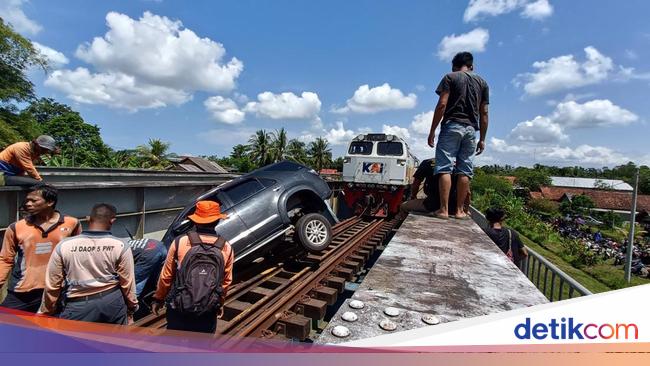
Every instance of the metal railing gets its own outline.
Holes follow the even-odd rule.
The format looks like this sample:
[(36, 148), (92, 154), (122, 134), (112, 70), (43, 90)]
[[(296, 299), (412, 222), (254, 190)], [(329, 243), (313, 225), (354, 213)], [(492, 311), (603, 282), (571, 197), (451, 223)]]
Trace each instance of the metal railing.
[[(592, 293), (578, 282), (538, 253), (527, 247), (528, 257), (521, 262), (520, 269), (528, 278), (551, 302), (580, 296), (591, 295)], [(484, 215), (474, 207), (470, 207), (471, 218), (484, 230), (488, 227), (488, 222)]]

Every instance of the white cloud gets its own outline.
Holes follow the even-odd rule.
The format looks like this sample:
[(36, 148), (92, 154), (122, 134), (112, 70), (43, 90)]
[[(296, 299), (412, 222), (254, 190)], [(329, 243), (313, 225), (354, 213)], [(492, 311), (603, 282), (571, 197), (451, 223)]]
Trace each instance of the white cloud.
[(606, 79), (614, 66), (612, 59), (602, 54), (595, 47), (589, 46), (584, 49), (586, 56), (586, 60), (581, 63), (575, 60), (574, 55), (565, 55), (552, 58), (546, 61), (540, 61), (536, 62), (532, 65), (537, 71), (533, 73), (519, 74), (515, 80), (515, 84), (519, 84), (523, 80), (525, 92), (530, 95), (540, 95), (568, 89), (572, 89), (584, 86), (598, 83)]
[(538, 0), (531, 3), (526, 4), (522, 12), (522, 16), (528, 18), (534, 19), (536, 20), (540, 20), (549, 16), (553, 14), (553, 8), (550, 3), (546, 0)]
[(616, 77), (617, 82), (618, 81), (641, 80), (650, 80), (650, 72), (637, 72), (634, 67), (627, 67), (619, 66), (619, 71)]
[(156, 108), (171, 105), (180, 105), (190, 100), (192, 96), (184, 91), (165, 87), (138, 82), (135, 77), (121, 73), (91, 73), (88, 69), (80, 67), (74, 70), (56, 70), (45, 80), (45, 85), (55, 88), (67, 94), (69, 98), (80, 103), (105, 105), (111, 107), (126, 109), (133, 112), (141, 108)]
[(340, 122), (336, 122), (336, 127), (329, 130), (324, 136), (330, 144), (335, 145), (341, 145), (349, 143), (351, 139), (358, 135), (353, 132), (353, 130), (345, 129), (343, 122), (338, 121)]
[(418, 134), (424, 135), (428, 135), (430, 131), (433, 119), (434, 111), (428, 111), (415, 115), (409, 127)]
[(43, 45), (37, 42), (32, 42), (33, 45), (40, 54), (47, 59), (49, 66), (55, 69), (62, 67), (64, 65), (69, 63), (68, 58), (62, 53), (56, 50), (49, 47)]
[(395, 125), (385, 125), (385, 123), (382, 127), (382, 133), (387, 134), (389, 134), (397, 136), (407, 141), (411, 138), (411, 136), (408, 129), (406, 128)]
[(639, 117), (632, 112), (616, 105), (610, 101), (597, 99), (586, 102), (581, 104), (574, 101), (570, 101), (558, 104), (550, 118), (554, 123), (571, 128), (587, 128), (596, 127), (623, 126), (638, 121)]
[(42, 29), (42, 26), (35, 21), (28, 18), (22, 9), (22, 4), (29, 2), (25, 0), (4, 0), (0, 2), (0, 17), (6, 22), (11, 24), (17, 32), (32, 35), (39, 33)]
[(267, 91), (257, 95), (258, 102), (248, 102), (244, 111), (255, 113), (259, 116), (267, 117), (273, 119), (317, 119), (321, 108), (321, 102), (317, 94), (312, 92), (303, 92), (300, 97), (290, 92), (285, 92), (280, 94), (276, 94)]
[(366, 84), (359, 87), (355, 92), (352, 98), (348, 99), (345, 107), (332, 110), (336, 113), (346, 113), (350, 112), (370, 114), (386, 110), (403, 109), (409, 109), (414, 108), (417, 102), (417, 96), (412, 93), (405, 96), (401, 90), (392, 88), (388, 83), (384, 83), (383, 85), (371, 88)]
[(487, 16), (497, 16), (515, 11), (516, 10), (521, 10), (521, 16), (527, 18), (538, 19), (542, 19), (553, 14), (553, 8), (547, 0), (470, 0), (469, 4), (464, 13), (463, 19), (466, 22), (476, 21)]
[(548, 117), (537, 116), (533, 120), (521, 122), (517, 124), (510, 134), (510, 137), (516, 140), (520, 141), (536, 143), (548, 143), (568, 140), (568, 136), (563, 131), (561, 126), (555, 123)]
[(205, 100), (204, 103), (205, 108), (210, 112), (212, 118), (220, 122), (231, 124), (236, 124), (242, 122), (245, 117), (245, 112), (241, 111), (233, 100), (228, 98), (224, 98), (221, 96), (214, 96)]
[[(236, 58), (226, 59), (224, 46), (208, 38), (200, 38), (193, 31), (183, 27), (181, 22), (147, 12), (137, 20), (116, 12), (110, 12), (105, 16), (108, 30), (104, 36), (94, 38), (91, 42), (80, 45), (74, 55), (95, 67), (96, 73), (90, 74), (81, 77), (79, 70), (63, 72), (49, 78), (49, 84), (67, 93), (72, 100), (82, 100), (86, 103), (98, 103), (120, 108), (135, 110), (142, 108), (154, 108), (189, 100), (194, 91), (230, 91), (235, 88), (236, 81), (243, 69), (243, 63)], [(100, 97), (89, 97), (87, 87), (90, 79), (101, 85)], [(135, 90), (125, 91), (126, 86), (124, 82), (113, 85), (99, 81), (113, 79), (129, 82), (133, 88), (142, 87), (147, 89), (139, 93)], [(125, 100), (120, 98), (129, 98), (134, 94), (138, 96), (133, 100)], [(74, 82), (84, 82), (76, 86)]]
[(477, 28), (469, 32), (458, 35), (454, 34), (444, 37), (438, 46), (438, 52), (437, 54), (440, 59), (444, 61), (450, 61), (456, 53), (463, 51), (474, 52), (483, 52), (489, 39), (489, 31), (482, 28)]
[(630, 49), (626, 49), (625, 52), (625, 57), (631, 60), (636, 60), (640, 57), (638, 55), (635, 51)]
[(549, 116), (538, 116), (531, 120), (518, 123), (512, 130), (508, 137), (521, 142), (538, 143), (547, 143), (567, 141), (570, 137), (565, 133), (565, 129), (607, 127), (616, 126), (624, 126), (639, 120), (638, 116), (632, 112), (618, 106), (607, 100), (597, 99), (581, 103), (571, 100), (557, 104), (554, 111)]

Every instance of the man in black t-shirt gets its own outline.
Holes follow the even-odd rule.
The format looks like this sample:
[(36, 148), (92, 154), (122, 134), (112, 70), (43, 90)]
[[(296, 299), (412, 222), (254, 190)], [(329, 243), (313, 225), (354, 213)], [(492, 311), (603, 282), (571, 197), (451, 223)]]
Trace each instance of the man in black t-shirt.
[[(439, 176), (440, 208), (434, 213), (437, 218), (448, 218), (453, 205), (449, 203), (452, 181), (452, 174), (456, 175), (457, 187), (456, 200), (457, 204), (455, 217), (460, 220), (469, 218), (462, 210), (462, 205), (469, 191), (469, 182), (473, 175), (473, 167), (472, 158), (474, 154), (481, 154), (485, 148), (485, 142), (488, 120), (489, 87), (486, 81), (474, 72), (473, 57), (470, 52), (459, 52), (452, 61), (452, 72), (445, 75), (436, 90), (439, 97), (435, 110), (428, 139), (429, 146), (436, 147), (436, 165), (435, 174)], [(441, 125), (437, 143), (434, 143), (435, 131), (439, 124)], [(478, 129), (481, 133), (477, 143), (475, 134)]]
[(504, 210), (497, 208), (489, 208), (486, 212), (486, 218), (491, 226), (485, 230), (486, 234), (490, 237), (503, 253), (507, 254), (513, 261), (517, 267), (521, 268), (521, 261), (529, 255), (525, 247), (521, 241), (517, 232), (511, 229), (503, 227), (503, 221), (505, 217), (505, 213)]

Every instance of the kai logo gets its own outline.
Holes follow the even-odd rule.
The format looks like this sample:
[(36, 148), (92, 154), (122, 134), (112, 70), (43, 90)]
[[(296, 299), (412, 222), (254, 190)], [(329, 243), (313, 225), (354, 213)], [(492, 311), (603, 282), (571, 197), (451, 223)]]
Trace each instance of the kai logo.
[(372, 174), (379, 174), (383, 173), (383, 169), (384, 165), (383, 163), (369, 162), (363, 162), (363, 173)]

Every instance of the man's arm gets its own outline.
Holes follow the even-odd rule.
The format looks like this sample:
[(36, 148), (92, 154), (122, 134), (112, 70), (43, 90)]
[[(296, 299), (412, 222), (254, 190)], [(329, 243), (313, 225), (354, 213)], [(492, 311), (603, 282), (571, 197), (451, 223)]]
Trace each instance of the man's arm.
[(434, 148), (435, 131), (444, 116), (445, 111), (447, 106), (449, 95), (449, 91), (444, 91), (440, 93), (438, 102), (435, 109), (430, 131), (428, 139), (428, 145)]
[(178, 243), (178, 239), (173, 241), (170, 247), (164, 264), (159, 277), (156, 290), (153, 298), (160, 302), (164, 301), (171, 287), (172, 281), (175, 275), (176, 271), (175, 258), (175, 254), (178, 249), (177, 247)]
[(15, 225), (10, 225), (10, 227), (6, 229), (4, 236), (3, 243), (2, 247), (0, 251), (0, 287), (2, 287), (6, 281), (13, 267), (16, 254), (16, 248), (18, 244), (15, 241)]
[(39, 314), (54, 315), (57, 310), (57, 304), (64, 281), (64, 274), (63, 263), (59, 245), (54, 251), (49, 259), (45, 279), (45, 287), (42, 299), (41, 305), (38, 311)]
[(222, 291), (223, 289), (222, 295), (225, 300), (229, 286), (232, 282), (233, 275), (233, 271), (234, 255), (232, 248), (227, 241), (223, 248), (228, 248), (228, 253), (223, 253), (228, 255), (225, 262), (224, 269), (224, 278), (222, 286)]
[(122, 294), (130, 314), (134, 313), (138, 307), (138, 301), (136, 295), (135, 285), (134, 264), (131, 248), (127, 246), (125, 250), (123, 250), (118, 260), (117, 267), (116, 267)]
[(476, 150), (476, 155), (480, 155), (485, 149), (485, 143), (486, 135), (488, 127), (488, 103), (483, 102), (480, 107), (480, 135)]
[(28, 175), (37, 180), (41, 181), (42, 178), (36, 169), (33, 163), (31, 153), (31, 143), (30, 145), (30, 149), (23, 151), (16, 151), (16, 157), (21, 167)]

